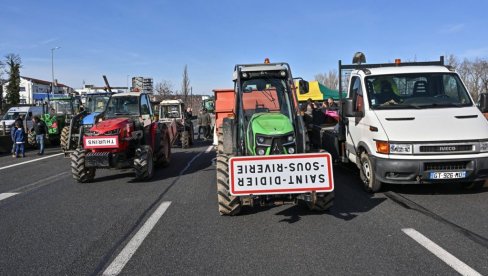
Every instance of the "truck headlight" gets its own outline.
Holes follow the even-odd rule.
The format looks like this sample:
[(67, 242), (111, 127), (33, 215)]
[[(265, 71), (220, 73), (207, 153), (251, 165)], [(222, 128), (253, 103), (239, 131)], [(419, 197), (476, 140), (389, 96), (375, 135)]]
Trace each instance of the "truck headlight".
[(390, 144), (389, 146), (389, 150), (390, 154), (411, 154), (413, 153), (411, 144)]
[(480, 142), (480, 152), (488, 152), (488, 141), (482, 141), (484, 142)]

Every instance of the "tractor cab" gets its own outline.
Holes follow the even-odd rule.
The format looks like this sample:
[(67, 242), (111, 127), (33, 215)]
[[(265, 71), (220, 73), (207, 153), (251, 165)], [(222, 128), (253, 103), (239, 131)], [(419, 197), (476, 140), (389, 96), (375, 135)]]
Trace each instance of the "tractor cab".
[[(269, 155), (303, 153), (305, 149), (305, 134), (302, 127), (303, 122), (298, 115), (298, 109), (294, 84), (289, 65), (284, 63), (253, 65), (236, 65), (234, 73), (234, 77), (236, 96), (236, 103), (235, 110), (237, 149), (238, 155)], [(307, 86), (303, 81), (299, 81), (300, 85)]]
[(184, 104), (182, 100), (178, 99), (179, 100), (164, 100), (160, 103), (159, 110), (159, 115), (160, 121), (165, 122), (170, 122), (174, 120), (174, 119), (178, 119), (180, 120), (184, 119)]

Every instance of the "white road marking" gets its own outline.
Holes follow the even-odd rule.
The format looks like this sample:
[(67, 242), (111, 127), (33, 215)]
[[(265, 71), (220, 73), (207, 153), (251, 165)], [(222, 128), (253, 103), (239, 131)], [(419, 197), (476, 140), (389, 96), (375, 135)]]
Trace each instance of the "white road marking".
[(22, 186), (13, 190), (12, 190), (8, 192), (14, 193), (18, 193), (30, 191), (47, 185), (51, 184), (51, 181), (62, 176), (69, 174), (71, 172), (63, 172), (43, 179), (41, 179), (30, 184)]
[(410, 228), (406, 228), (401, 230), (402, 231), (428, 250), (447, 264), (455, 270), (462, 275), (478, 276), (482, 275), (454, 256), (432, 241), (419, 232), (414, 229)]
[(214, 147), (213, 145), (211, 146), (210, 146), (206, 149), (205, 153), (209, 153)]
[(8, 198), (12, 196), (14, 196), (18, 194), (19, 193), (0, 193), (0, 201)]
[(164, 201), (160, 205), (128, 243), (110, 265), (103, 273), (103, 275), (118, 275), (131, 258), (141, 244), (154, 227), (165, 212), (168, 208), (172, 202)]
[(0, 170), (2, 170), (18, 166), (25, 164), (42, 160), (49, 158), (50, 158), (64, 154), (65, 153), (57, 153), (59, 154), (55, 154), (39, 158), (38, 158), (31, 160), (6, 166), (5, 167), (1, 167)]

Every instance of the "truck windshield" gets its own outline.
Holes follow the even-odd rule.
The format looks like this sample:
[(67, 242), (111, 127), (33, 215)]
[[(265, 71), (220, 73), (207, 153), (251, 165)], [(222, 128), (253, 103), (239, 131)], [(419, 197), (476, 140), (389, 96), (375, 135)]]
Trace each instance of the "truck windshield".
[(26, 113), (24, 112), (7, 112), (3, 117), (2, 119), (5, 120), (15, 120), (20, 116), (21, 116), (25, 117)]
[(135, 96), (121, 96), (117, 97), (111, 97), (107, 104), (106, 117), (116, 117), (122, 115), (133, 115), (137, 116), (140, 114), (139, 109), (139, 97)]
[(281, 113), (285, 115), (292, 120), (292, 116), (290, 108), (290, 104), (289, 91), (290, 89), (285, 79), (273, 78), (261, 78), (257, 79), (251, 79), (243, 81), (241, 86), (242, 96), (242, 105), (245, 118), (249, 120), (254, 113), (270, 112)]
[(370, 76), (365, 78), (368, 100), (370, 108), (375, 109), (410, 109), (454, 107), (459, 107), (472, 106), (473, 104), (464, 86), (456, 73), (423, 73), (421, 74), (398, 74), (392, 75)]

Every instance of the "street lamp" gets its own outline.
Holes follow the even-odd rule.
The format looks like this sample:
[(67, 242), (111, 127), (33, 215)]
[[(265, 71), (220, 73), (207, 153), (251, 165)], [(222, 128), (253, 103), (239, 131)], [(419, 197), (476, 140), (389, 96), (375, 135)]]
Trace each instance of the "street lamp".
[[(52, 81), (51, 92), (54, 96), (54, 81), (55, 83), (54, 74), (54, 50), (56, 50), (62, 48), (58, 46), (58, 47), (51, 48), (52, 67)], [(48, 94), (48, 102), (49, 100), (49, 92)]]

